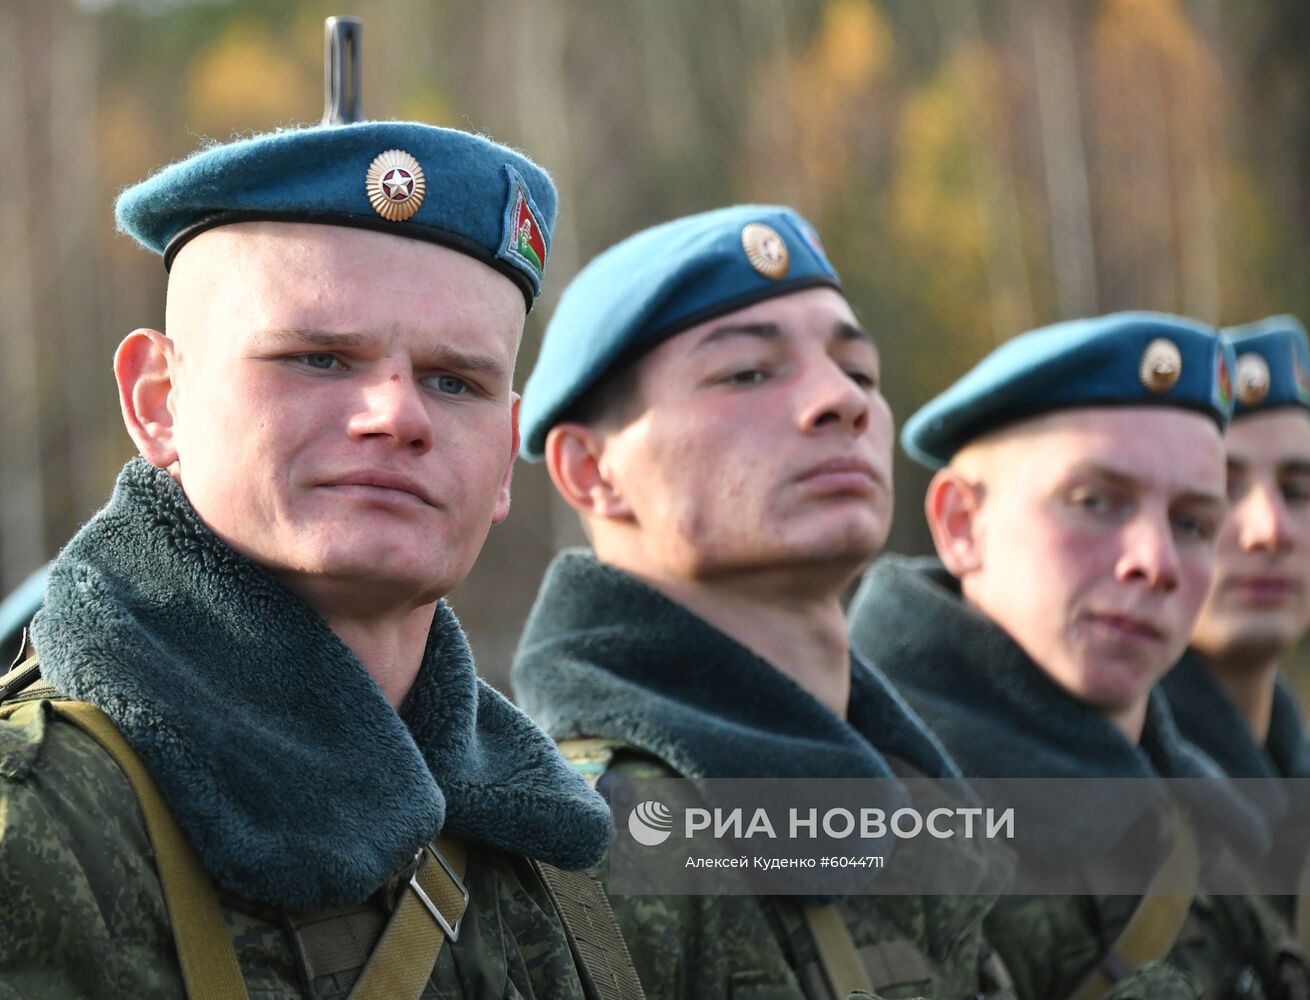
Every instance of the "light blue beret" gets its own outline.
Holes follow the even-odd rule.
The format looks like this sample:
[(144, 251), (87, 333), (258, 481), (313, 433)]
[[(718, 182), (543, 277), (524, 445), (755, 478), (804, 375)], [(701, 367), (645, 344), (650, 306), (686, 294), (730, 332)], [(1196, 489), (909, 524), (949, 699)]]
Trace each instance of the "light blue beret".
[(1310, 346), (1305, 328), (1295, 317), (1285, 315), (1272, 317), (1252, 324), (1224, 329), (1223, 335), (1231, 344), (1236, 354), (1234, 389), (1235, 417), (1288, 406), (1310, 407)]
[(637, 233), (595, 257), (566, 288), (546, 330), (538, 360), (524, 388), (521, 413), (524, 456), (533, 461), (542, 458), (546, 435), (590, 389), (616, 368), (628, 364), (677, 333), (699, 323), (773, 297), (816, 286), (840, 287), (839, 277), (827, 259), (815, 229), (792, 209), (778, 206), (741, 205), (681, 218)]
[[(23, 628), (27, 626), (43, 602), (45, 585), (49, 569), (49, 564), (41, 567), (24, 580), (18, 587), (0, 602), (0, 651), (9, 649), (16, 641)], [(0, 661), (0, 673), (7, 671), (11, 664)]]
[(1233, 352), (1214, 328), (1181, 317), (1147, 312), (1127, 312), (1057, 324), (1018, 336), (996, 349), (958, 381), (915, 413), (904, 426), (900, 441), (913, 459), (933, 469), (946, 465), (960, 448), (978, 437), (1012, 423), (1047, 412), (1076, 407), (1161, 405), (1194, 410), (1213, 419), (1222, 431), (1231, 417)]
[(234, 222), (262, 220), (322, 223), (364, 228), (442, 244), (472, 256), (506, 275), (522, 289), (528, 309), (539, 292), (556, 212), (556, 191), (548, 174), (521, 154), (477, 135), (415, 122), (371, 122), (290, 129), (203, 149), (123, 192), (116, 203), (117, 227), (163, 258), (167, 268), (186, 241), (211, 228)]

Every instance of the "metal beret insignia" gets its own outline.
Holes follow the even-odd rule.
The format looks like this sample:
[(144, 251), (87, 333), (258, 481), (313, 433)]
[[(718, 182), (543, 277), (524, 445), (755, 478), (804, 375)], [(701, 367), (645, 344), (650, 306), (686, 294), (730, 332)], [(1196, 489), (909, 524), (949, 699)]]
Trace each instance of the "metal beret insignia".
[(1157, 338), (1150, 342), (1143, 353), (1139, 369), (1139, 377), (1144, 387), (1155, 393), (1165, 393), (1179, 381), (1182, 370), (1182, 355), (1176, 344), (1165, 338)]
[(775, 229), (761, 223), (750, 223), (743, 228), (741, 236), (742, 245), (748, 260), (756, 271), (767, 278), (778, 280), (786, 275), (789, 265), (789, 253), (785, 242)]
[(426, 188), (425, 176), (418, 162), (411, 154), (399, 149), (393, 149), (382, 153), (375, 158), (368, 169), (366, 177), (366, 189), (370, 202), (377, 213), (385, 219), (395, 222), (407, 220), (418, 211), (422, 203)]
[(1265, 400), (1270, 388), (1271, 380), (1269, 367), (1263, 356), (1255, 352), (1241, 354), (1237, 362), (1236, 390), (1238, 399), (1244, 406), (1255, 407)]

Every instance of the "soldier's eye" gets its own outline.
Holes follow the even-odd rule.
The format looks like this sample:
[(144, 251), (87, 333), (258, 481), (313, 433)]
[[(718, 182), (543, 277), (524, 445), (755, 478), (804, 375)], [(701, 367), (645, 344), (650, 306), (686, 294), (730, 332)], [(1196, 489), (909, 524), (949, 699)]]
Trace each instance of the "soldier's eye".
[(760, 369), (746, 369), (732, 373), (723, 380), (726, 384), (738, 386), (754, 385), (763, 382), (767, 377), (767, 373)]
[(1118, 505), (1107, 495), (1090, 489), (1080, 488), (1070, 492), (1067, 498), (1069, 505), (1079, 511), (1091, 514), (1108, 514), (1114, 512)]
[(1282, 484), (1281, 489), (1285, 502), (1291, 506), (1302, 506), (1310, 504), (1310, 483), (1298, 481), (1287, 481)]
[(435, 389), (441, 394), (451, 396), (458, 396), (467, 392), (470, 388), (469, 382), (458, 376), (447, 374), (440, 374), (428, 378), (424, 380), (426, 384)]
[(341, 367), (341, 362), (335, 355), (328, 353), (312, 353), (300, 355), (296, 358), (308, 367), (320, 370), (330, 370), (336, 367)]
[(1217, 523), (1211, 518), (1188, 514), (1177, 514), (1171, 519), (1175, 532), (1181, 537), (1185, 538), (1207, 540), (1214, 537), (1217, 531)]

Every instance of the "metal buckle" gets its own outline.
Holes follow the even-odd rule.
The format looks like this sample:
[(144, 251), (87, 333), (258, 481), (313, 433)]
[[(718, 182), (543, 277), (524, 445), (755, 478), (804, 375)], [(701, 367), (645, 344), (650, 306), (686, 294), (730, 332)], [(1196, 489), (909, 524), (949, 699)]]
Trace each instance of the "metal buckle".
[(425, 851), (438, 862), (462, 895), (463, 906), (459, 917), (452, 927), (418, 882), (418, 874), (422, 869), (422, 864), (410, 878), (409, 884), (430, 914), (447, 935), (452, 943), (458, 940), (460, 928), (470, 895), (467, 888), (448, 862), (432, 844), (428, 843), (416, 854), (416, 859), (421, 857)]

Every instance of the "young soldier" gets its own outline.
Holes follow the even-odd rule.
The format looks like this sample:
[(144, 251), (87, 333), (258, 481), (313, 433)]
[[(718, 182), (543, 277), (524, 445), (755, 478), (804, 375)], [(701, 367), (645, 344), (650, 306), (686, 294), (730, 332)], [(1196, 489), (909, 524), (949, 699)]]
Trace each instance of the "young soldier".
[[(538, 293), (556, 202), (549, 176), (523, 156), (475, 135), (404, 122), (293, 129), (205, 150), (124, 192), (117, 204), (118, 225), (170, 266), (165, 332), (142, 328), (126, 336), (114, 357), (123, 416), (140, 455), (125, 466), (109, 501), (54, 561), (34, 633), (41, 677), (0, 731), (0, 996), (520, 997), (591, 997), (549, 889), (571, 881), (549, 866), (579, 869), (603, 857), (611, 827), (607, 809), (530, 721), (478, 678), (461, 628), (442, 598), (467, 575), (491, 526), (506, 517), (518, 434), (512, 372), (526, 312)], [(31, 683), (35, 662), (0, 682), (10, 692)]]
[[(1225, 504), (1223, 430), (1229, 418), (1229, 362), (1223, 343), (1207, 327), (1163, 314), (1127, 313), (1037, 330), (1002, 346), (907, 422), (902, 441), (912, 457), (936, 470), (924, 506), (941, 563), (886, 558), (872, 568), (851, 610), (853, 644), (882, 667), (938, 734), (968, 776), (984, 778), (1212, 778), (1194, 824), (1246, 854), (1267, 847), (1267, 831), (1207, 760), (1180, 738), (1155, 684), (1180, 655), (1209, 586)], [(1304, 996), (1305, 971), (1268, 909), (1252, 897), (1198, 897), (1188, 910), (1159, 895), (1139, 906), (1134, 896), (1007, 897), (988, 918), (988, 933), (1013, 971), (1021, 998), (1052, 1000), (1096, 992), (1146, 958), (1169, 956), (1207, 996)], [(1040, 830), (1021, 828), (1016, 837), (1026, 859), (1081, 885), (1111, 859), (1146, 855), (1169, 871), (1185, 856), (1186, 831), (1160, 830), (1156, 810), (1118, 798), (1074, 830), (1060, 813)]]
[[(1310, 629), (1310, 344), (1300, 323), (1288, 315), (1225, 331), (1237, 352), (1235, 418), (1226, 435), (1229, 511), (1220, 530), (1216, 576), (1192, 637), (1190, 650), (1164, 680), (1163, 687), (1181, 732), (1236, 778), (1310, 778), (1310, 752), (1293, 692), (1278, 679), (1278, 663)], [(1268, 865), (1291, 887), (1304, 860), (1310, 833), (1310, 806), (1273, 781), (1247, 786), (1278, 834)], [(1273, 900), (1287, 918), (1293, 918), (1291, 895)], [(1305, 914), (1295, 914), (1298, 930), (1305, 931)]]
[[(680, 219), (634, 235), (591, 261), (564, 293), (523, 396), (525, 455), (544, 461), (559, 493), (581, 515), (595, 552), (567, 551), (550, 568), (522, 640), (512, 676), (523, 706), (593, 771), (695, 778), (886, 778), (899, 774), (955, 775), (955, 767), (877, 671), (848, 651), (841, 591), (886, 539), (891, 513), (891, 415), (880, 390), (880, 357), (873, 336), (859, 325), (811, 226), (786, 207), (740, 206)], [(835, 907), (807, 906), (791, 898), (707, 897), (615, 898), (616, 911), (647, 989), (654, 998), (843, 997), (851, 984), (823, 956), (827, 947), (848, 957), (861, 985), (888, 995), (954, 997), (1004, 991), (1006, 980), (980, 934), (981, 920), (1008, 874), (1008, 861), (962, 843), (958, 898), (853, 896)]]

